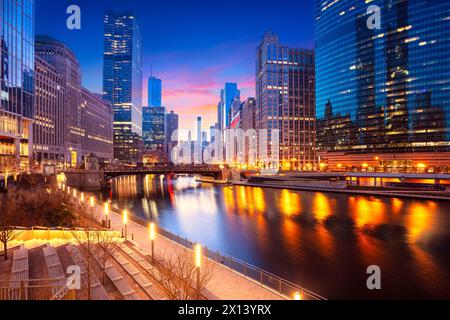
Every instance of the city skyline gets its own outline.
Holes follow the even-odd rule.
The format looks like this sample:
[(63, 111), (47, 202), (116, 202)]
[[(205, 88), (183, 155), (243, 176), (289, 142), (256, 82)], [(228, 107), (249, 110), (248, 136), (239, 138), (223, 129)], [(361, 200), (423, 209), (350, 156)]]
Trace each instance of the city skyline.
[[(38, 0), (36, 7), (36, 34), (47, 34), (65, 42), (75, 53), (79, 59), (83, 75), (83, 85), (93, 92), (101, 93), (101, 79), (103, 44), (103, 16), (106, 9), (128, 10), (137, 12), (137, 18), (142, 30), (144, 54), (142, 105), (147, 105), (147, 78), (152, 74), (163, 81), (163, 100), (166, 107), (180, 115), (180, 128), (191, 129), (195, 127), (196, 116), (202, 115), (206, 129), (216, 122), (218, 98), (221, 90), (226, 82), (237, 82), (244, 98), (255, 96), (254, 83), (254, 56), (256, 48), (264, 33), (269, 30), (279, 34), (287, 45), (312, 48), (314, 44), (313, 27), (313, 18), (314, 14), (313, 1), (297, 3), (285, 1), (269, 12), (265, 9), (264, 2), (248, 1), (239, 5), (240, 10), (236, 11), (232, 5), (222, 8), (217, 3), (205, 3), (200, 6), (183, 4), (176, 1), (170, 3), (171, 16), (185, 22), (181, 28), (173, 26), (165, 20), (165, 9), (170, 4), (156, 3), (132, 2), (124, 4), (119, 1), (98, 1), (94, 4), (82, 0), (77, 2)], [(72, 32), (65, 27), (67, 16), (65, 12), (69, 4), (79, 5), (82, 11), (82, 30)], [(213, 25), (215, 11), (230, 17), (226, 28)], [(251, 24), (234, 25), (232, 21), (239, 21), (255, 14), (261, 18)], [(195, 26), (186, 23), (186, 15), (203, 22)], [(142, 12), (155, 12), (149, 15), (157, 20), (147, 19), (147, 14)], [(210, 61), (211, 57), (215, 58), (212, 67)], [(61, 28), (54, 28), (55, 24), (61, 24)], [(91, 50), (86, 50), (87, 42)], [(281, 15), (281, 6), (290, 10), (283, 9)], [(83, 11), (83, 7), (90, 8)]]

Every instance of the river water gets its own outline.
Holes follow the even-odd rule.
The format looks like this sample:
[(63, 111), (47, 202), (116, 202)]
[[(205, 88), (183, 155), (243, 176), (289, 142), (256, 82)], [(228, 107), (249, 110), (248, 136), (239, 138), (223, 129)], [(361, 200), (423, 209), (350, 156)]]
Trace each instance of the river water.
[[(296, 283), (331, 299), (411, 299), (450, 298), (450, 202), (403, 199), (315, 192), (280, 190), (238, 186), (226, 187), (196, 182), (190, 177), (131, 176), (114, 179), (111, 193), (102, 195), (104, 199), (111, 198), (114, 207), (129, 210), (142, 218), (155, 221), (164, 228), (174, 233), (240, 259)], [(381, 290), (372, 291), (367, 289), (367, 268), (374, 264), (381, 268)]]

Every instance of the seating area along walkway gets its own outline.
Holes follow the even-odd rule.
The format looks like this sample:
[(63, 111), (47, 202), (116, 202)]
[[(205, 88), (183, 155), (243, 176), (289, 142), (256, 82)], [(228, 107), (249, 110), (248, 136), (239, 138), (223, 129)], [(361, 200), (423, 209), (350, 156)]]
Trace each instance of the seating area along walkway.
[[(265, 287), (264, 287), (249, 279), (231, 270), (220, 264), (210, 261), (215, 264), (211, 279), (202, 293), (205, 297), (211, 300), (285, 300), (286, 298)], [(129, 220), (127, 226), (128, 241), (133, 237), (134, 241), (146, 255), (151, 255), (151, 244), (149, 240), (149, 232), (147, 228), (133, 221)], [(159, 235), (158, 235), (155, 241), (155, 253), (162, 252), (167, 255), (173, 254), (187, 249)], [(112, 209), (109, 217), (111, 221), (111, 229), (115, 230), (119, 230), (123, 229), (123, 217)], [(100, 206), (97, 206), (98, 210), (102, 210)]]

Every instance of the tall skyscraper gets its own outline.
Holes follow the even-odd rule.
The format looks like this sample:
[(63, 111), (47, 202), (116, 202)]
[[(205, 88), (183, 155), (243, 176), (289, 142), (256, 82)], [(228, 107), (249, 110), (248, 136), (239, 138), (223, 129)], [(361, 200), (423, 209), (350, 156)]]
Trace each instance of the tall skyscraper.
[(114, 154), (116, 159), (129, 162), (141, 162), (142, 136), (142, 42), (140, 30), (135, 15), (130, 11), (120, 12), (109, 10), (104, 15), (104, 50), (103, 83), (104, 98), (112, 104), (114, 112)]
[(273, 129), (279, 130), (280, 148), (279, 155), (282, 168), (288, 170), (312, 170), (316, 167), (315, 144), (315, 87), (314, 54), (313, 50), (292, 48), (280, 44), (278, 36), (269, 32), (264, 35), (262, 42), (257, 49), (256, 66), (256, 97), (258, 128), (267, 130), (267, 139), (259, 143), (267, 143), (270, 155)]
[[(450, 61), (447, 55), (441, 54), (450, 50), (450, 26), (449, 21), (450, 1), (374, 0), (369, 3), (355, 0), (333, 2), (316, 0), (316, 39), (317, 117), (321, 124), (318, 128), (319, 142), (318, 146), (322, 160), (328, 162), (329, 169), (369, 166), (381, 170), (412, 170), (422, 165), (440, 167), (450, 164), (450, 89), (447, 84), (450, 71)], [(374, 14), (367, 12), (369, 6), (377, 6), (380, 10), (380, 29), (374, 28), (368, 23)]]
[(64, 109), (64, 115), (63, 124), (64, 128), (65, 162), (70, 165), (75, 166), (81, 163), (83, 159), (82, 144), (82, 137), (85, 135), (81, 125), (81, 110), (80, 106), (82, 89), (81, 80), (81, 71), (78, 60), (73, 52), (63, 43), (48, 36), (41, 35), (36, 37), (35, 46), (36, 56), (51, 65), (61, 77), (64, 94), (64, 103), (58, 107)]
[(155, 151), (163, 152), (166, 139), (165, 134), (165, 125), (166, 111), (165, 107), (143, 107), (143, 130), (144, 146), (146, 151), (154, 152)]
[(196, 161), (197, 163), (201, 163), (203, 159), (202, 150), (202, 117), (198, 116), (197, 119), (197, 130), (195, 146), (195, 151)]
[(158, 79), (153, 76), (150, 76), (148, 80), (148, 106), (151, 107), (161, 107), (162, 105), (162, 80)]
[(237, 83), (226, 83), (224, 89), (221, 90), (220, 99), (218, 106), (218, 118), (219, 130), (223, 130), (229, 127), (231, 119), (231, 107), (233, 102), (236, 98), (240, 99), (240, 93)]
[(178, 132), (179, 126), (179, 116), (172, 111), (166, 115), (166, 132), (165, 136), (166, 140), (165, 145), (166, 143), (166, 153), (170, 156), (173, 148), (178, 145), (179, 136)]
[(0, 2), (0, 99), (0, 166), (5, 162), (13, 162), (24, 170), (29, 169), (32, 152), (32, 128), (34, 89), (34, 0), (23, 0), (19, 2), (14, 0), (5, 0)]

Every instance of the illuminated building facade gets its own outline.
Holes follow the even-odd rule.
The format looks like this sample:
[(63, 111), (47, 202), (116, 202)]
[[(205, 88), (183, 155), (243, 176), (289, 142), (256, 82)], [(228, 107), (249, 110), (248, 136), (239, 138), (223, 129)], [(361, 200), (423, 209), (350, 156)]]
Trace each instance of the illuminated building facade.
[(92, 155), (96, 156), (100, 162), (111, 162), (113, 159), (113, 115), (111, 103), (103, 100), (102, 95), (95, 94), (84, 88), (83, 87), (82, 92), (81, 110), (82, 116), (82, 127), (85, 134), (82, 143), (83, 160), (87, 156)]
[(80, 107), (82, 86), (81, 85), (81, 72), (78, 60), (73, 52), (63, 43), (47, 36), (36, 36), (35, 45), (35, 49), (36, 57), (43, 60), (54, 68), (61, 78), (64, 95), (64, 104), (58, 108), (63, 108), (64, 112), (65, 157), (66, 163), (72, 166), (76, 166), (82, 163), (82, 140), (84, 136), (84, 130), (81, 125), (81, 111)]
[(114, 114), (114, 158), (124, 162), (135, 163), (142, 161), (142, 79), (142, 41), (139, 27), (135, 15), (131, 12), (117, 12), (109, 10), (104, 15), (104, 54), (103, 77), (103, 87), (104, 99), (112, 103)]
[(38, 162), (57, 163), (64, 163), (66, 152), (66, 118), (64, 113), (65, 97), (65, 87), (60, 73), (52, 66), (37, 56), (35, 58), (35, 106), (33, 128), (33, 159)]
[(12, 163), (24, 170), (29, 170), (32, 153), (32, 125), (34, 97), (34, 0), (23, 0), (19, 2), (15, 0), (2, 0), (0, 4), (0, 129), (0, 166), (7, 162)]
[(143, 107), (143, 130), (144, 146), (146, 151), (157, 151), (162, 152), (164, 151), (165, 135), (165, 125), (166, 111), (165, 107)]
[(264, 129), (268, 130), (267, 139), (259, 142), (268, 145), (269, 153), (272, 142), (272, 130), (279, 130), (281, 167), (286, 170), (312, 170), (316, 167), (315, 138), (315, 73), (314, 50), (290, 48), (281, 44), (277, 35), (269, 32), (264, 35), (263, 40), (257, 50), (256, 67), (256, 85), (257, 125), (259, 129)]
[[(316, 67), (318, 135), (318, 148), (321, 159), (332, 171), (338, 167), (355, 168), (368, 167), (378, 170), (414, 170), (425, 165), (440, 170), (445, 170), (450, 164), (450, 78), (450, 58), (446, 53), (450, 48), (450, 25), (449, 21), (450, 1), (400, 0), (376, 0), (368, 2), (351, 0), (338, 1), (316, 0)], [(381, 24), (379, 29), (367, 23), (375, 14), (368, 11), (369, 6), (376, 5), (380, 10)], [(333, 112), (328, 113), (330, 104)]]

